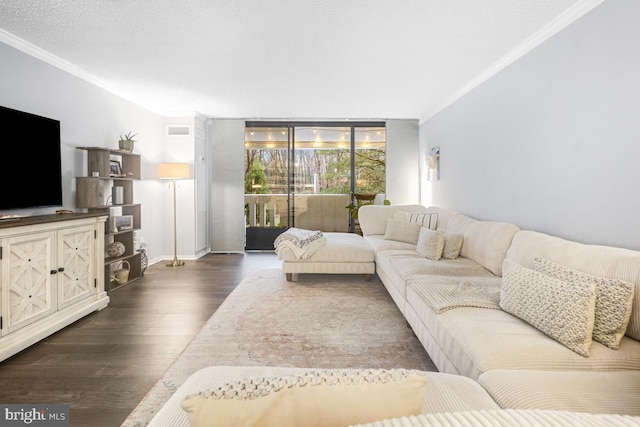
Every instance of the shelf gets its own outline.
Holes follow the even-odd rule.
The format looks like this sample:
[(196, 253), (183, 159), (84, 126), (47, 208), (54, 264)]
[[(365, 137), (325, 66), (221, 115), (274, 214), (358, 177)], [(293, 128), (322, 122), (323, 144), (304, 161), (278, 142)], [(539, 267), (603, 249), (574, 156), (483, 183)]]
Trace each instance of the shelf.
[(137, 254), (137, 252), (134, 253), (129, 255), (125, 255), (118, 257), (106, 257), (104, 260), (105, 266), (113, 264), (115, 264), (120, 261), (127, 261), (131, 258), (135, 257)]
[(132, 232), (133, 231), (137, 231), (141, 229), (139, 228), (131, 228), (133, 229), (128, 229), (115, 232), (107, 232), (106, 230), (105, 234), (109, 236), (116, 236)]
[[(77, 149), (87, 151), (88, 155), (88, 177), (93, 178), (126, 180), (124, 179), (141, 180), (140, 155), (121, 150), (110, 149), (99, 147), (77, 147)], [(121, 173), (125, 175), (124, 177), (111, 177), (111, 172), (110, 165), (112, 160), (120, 162), (121, 169)], [(98, 172), (98, 177), (93, 177), (92, 172)]]
[(86, 177), (89, 178), (101, 180), (129, 180), (133, 181), (134, 180), (138, 180), (135, 178), (123, 176), (99, 176), (95, 177)]
[[(108, 216), (105, 226), (104, 251), (104, 281), (107, 292), (111, 291), (134, 281), (141, 277), (141, 253), (134, 249), (135, 232), (141, 229), (141, 205), (134, 202), (134, 181), (141, 179), (140, 155), (123, 150), (98, 147), (75, 147), (87, 152), (87, 176), (81, 177), (76, 177), (76, 207), (85, 209), (89, 212), (100, 213)], [(128, 261), (130, 269), (128, 282), (119, 283), (112, 278), (123, 261)], [(113, 242), (121, 242), (125, 248), (125, 253), (119, 257), (109, 257), (106, 253), (107, 246)], [(114, 221), (121, 216), (131, 217), (132, 228), (116, 230)], [(118, 193), (117, 201), (122, 193), (122, 204), (116, 204), (112, 203), (116, 197), (114, 187), (121, 187), (122, 191)], [(112, 176), (112, 166), (116, 166), (122, 176)]]
[[(133, 179), (108, 179), (97, 177), (76, 177), (76, 208), (100, 208), (110, 206), (119, 206), (133, 204)], [(123, 204), (114, 204), (111, 202), (113, 198), (112, 191), (112, 187), (122, 187)]]
[[(133, 282), (141, 277), (142, 277), (141, 264), (141, 253), (137, 251), (130, 255), (116, 258), (110, 258), (105, 260), (105, 282), (108, 293), (120, 287)], [(129, 281), (122, 283), (120, 283), (112, 279), (120, 261), (128, 261), (130, 269), (129, 274)]]
[(118, 154), (130, 155), (139, 156), (139, 154), (133, 153), (125, 150), (115, 149), (110, 149), (105, 147), (87, 146), (77, 146), (76, 149), (88, 151), (102, 151), (111, 153)]
[(132, 203), (128, 204), (122, 204), (112, 205), (114, 204), (95, 206), (86, 208), (90, 211), (100, 211), (107, 210), (111, 208), (126, 207), (140, 206), (140, 204)]

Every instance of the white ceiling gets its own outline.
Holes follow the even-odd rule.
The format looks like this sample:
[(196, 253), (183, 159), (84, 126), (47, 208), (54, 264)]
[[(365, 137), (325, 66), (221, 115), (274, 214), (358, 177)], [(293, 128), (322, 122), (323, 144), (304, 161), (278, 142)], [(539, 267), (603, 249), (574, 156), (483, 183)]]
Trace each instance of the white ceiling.
[(195, 111), (210, 117), (354, 119), (414, 118), (425, 119), (604, 0), (238, 0), (56, 0), (46, 1), (0, 0), (0, 40), (113, 91), (153, 111), (169, 115)]

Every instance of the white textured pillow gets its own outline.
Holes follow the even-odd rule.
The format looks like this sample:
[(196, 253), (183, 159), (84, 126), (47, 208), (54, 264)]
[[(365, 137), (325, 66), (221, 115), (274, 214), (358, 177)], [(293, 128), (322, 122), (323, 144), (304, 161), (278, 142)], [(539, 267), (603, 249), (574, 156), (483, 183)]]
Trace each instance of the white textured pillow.
[(438, 213), (413, 212), (409, 212), (400, 210), (396, 210), (393, 215), (393, 219), (419, 223), (422, 226), (427, 228), (431, 230), (436, 230), (437, 226), (438, 217)]
[(384, 237), (384, 239), (416, 244), (418, 239), (419, 233), (422, 227), (419, 223), (411, 222), (389, 218), (387, 221), (387, 225)]
[(438, 261), (442, 256), (443, 250), (445, 243), (444, 235), (439, 232), (431, 230), (425, 227), (421, 227), (416, 247), (416, 251), (419, 255), (428, 259)]
[(500, 305), (501, 309), (520, 318), (581, 356), (588, 357), (591, 344), (594, 325), (596, 292), (594, 283), (582, 283), (578, 281), (564, 281), (534, 270), (528, 269), (506, 259), (503, 264), (503, 276), (500, 298)]
[(182, 401), (181, 406), (188, 414), (190, 425), (194, 427), (223, 427), (252, 426), (256, 427), (339, 426), (371, 422), (384, 419), (421, 414), (427, 378), (422, 372), (399, 369), (363, 370), (349, 372), (326, 370), (313, 371), (297, 376), (274, 378), (249, 378), (221, 386), (216, 389), (188, 396)]
[(457, 233), (449, 231), (445, 229), (439, 228), (438, 231), (443, 234), (444, 241), (444, 245), (442, 254), (442, 258), (449, 259), (455, 259), (459, 257), (462, 247), (464, 240), (464, 235), (461, 233)]
[(612, 349), (618, 349), (620, 342), (626, 331), (631, 315), (635, 285), (625, 281), (595, 276), (572, 269), (543, 258), (534, 258), (533, 269), (565, 281), (574, 280), (584, 283), (593, 283), (596, 289), (595, 320), (593, 335), (593, 339)]

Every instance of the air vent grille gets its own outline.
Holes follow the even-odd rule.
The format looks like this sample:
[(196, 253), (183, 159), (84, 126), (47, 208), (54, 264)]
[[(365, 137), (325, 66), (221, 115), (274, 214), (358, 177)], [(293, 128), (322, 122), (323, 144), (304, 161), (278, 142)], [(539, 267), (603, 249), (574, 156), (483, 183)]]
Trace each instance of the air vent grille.
[(170, 136), (187, 136), (191, 135), (191, 127), (188, 125), (168, 125), (167, 128), (167, 135)]

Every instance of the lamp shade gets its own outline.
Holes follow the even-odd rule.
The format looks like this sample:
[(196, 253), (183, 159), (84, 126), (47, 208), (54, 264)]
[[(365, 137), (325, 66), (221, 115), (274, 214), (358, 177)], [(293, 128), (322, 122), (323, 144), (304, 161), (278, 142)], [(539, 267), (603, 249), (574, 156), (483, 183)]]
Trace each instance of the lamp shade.
[(186, 179), (190, 178), (190, 165), (187, 163), (162, 163), (158, 165), (158, 173), (160, 179)]

